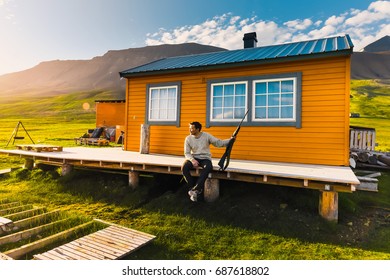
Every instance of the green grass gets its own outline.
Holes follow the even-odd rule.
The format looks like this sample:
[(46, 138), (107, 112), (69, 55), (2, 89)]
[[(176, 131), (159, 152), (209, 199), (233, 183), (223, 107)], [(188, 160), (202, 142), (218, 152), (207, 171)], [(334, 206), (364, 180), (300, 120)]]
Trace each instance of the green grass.
[[(57, 170), (35, 170), (31, 171), (20, 169), (1, 179), (0, 184), (0, 193), (3, 199), (15, 200), (36, 205), (43, 205), (50, 209), (61, 209), (80, 213), (80, 215), (98, 218), (116, 223), (153, 234), (157, 236), (155, 241), (141, 250), (130, 255), (128, 259), (316, 259), (390, 259), (390, 251), (389, 244), (379, 243), (377, 238), (373, 243), (371, 236), (380, 237), (380, 233), (374, 228), (367, 227), (367, 232), (358, 236), (364, 240), (357, 240), (354, 234), (360, 218), (355, 217), (359, 210), (341, 209), (339, 225), (329, 224), (317, 215), (315, 202), (319, 194), (314, 191), (240, 183), (228, 181), (224, 182), (221, 191), (221, 197), (217, 202), (193, 204), (189, 201), (185, 189), (179, 187), (179, 178), (161, 176), (157, 178), (141, 177), (141, 186), (136, 190), (128, 189), (126, 176), (75, 170), (70, 176), (60, 177)], [(287, 208), (281, 208), (279, 204), (287, 204)], [(353, 199), (353, 195), (349, 194), (347, 199)], [(353, 226), (348, 225), (351, 221), (357, 225)]]
[[(95, 105), (94, 100), (107, 98), (109, 93), (102, 91), (93, 91), (89, 92), (79, 92), (47, 98), (33, 98), (29, 100), (15, 98), (5, 101), (0, 99), (0, 119), (2, 123), (0, 127), (0, 147), (4, 148), (10, 140), (11, 147), (14, 141), (11, 137), (19, 121), (24, 125), (20, 125), (16, 135), (26, 138), (22, 140), (15, 140), (15, 144), (30, 144), (32, 143), (27, 134), (28, 133), (34, 142), (48, 144), (67, 146), (71, 146), (75, 145), (73, 138), (82, 136), (89, 129), (95, 128)], [(83, 104), (88, 104), (89, 108), (83, 107)]]
[(354, 113), (359, 113), (361, 117), (359, 118), (350, 118), (350, 124), (360, 126), (375, 128), (376, 130), (376, 137), (378, 145), (377, 150), (390, 151), (390, 85), (371, 80), (353, 80), (351, 83), (351, 100), (350, 111)]
[[(61, 177), (57, 168), (30, 171), (21, 169), (0, 177), (0, 199), (14, 200), (54, 209), (71, 210), (83, 216), (98, 218), (150, 233), (158, 236), (153, 243), (130, 255), (129, 259), (335, 259), (390, 259), (389, 201), (390, 193), (390, 174), (385, 173), (380, 179), (380, 193), (358, 192), (339, 195), (339, 224), (325, 222), (318, 214), (318, 191), (225, 181), (221, 185), (221, 197), (214, 203), (191, 203), (184, 188), (179, 183), (181, 177), (141, 176), (141, 186), (136, 190), (129, 189), (127, 176), (78, 170), (67, 176)], [(4, 147), (17, 123), (21, 120), (35, 142), (66, 146), (75, 145), (73, 140), (95, 126), (95, 109), (83, 110), (81, 104), (105, 97), (108, 93), (95, 91), (56, 97), (52, 100), (30, 103), (16, 99), (12, 106), (0, 102), (0, 117), (3, 124), (0, 128), (0, 147)], [(377, 110), (364, 108), (364, 104), (369, 102), (379, 105), (387, 101), (388, 88), (376, 87), (376, 82), (352, 82), (351, 111), (359, 112), (363, 117), (350, 120), (352, 124), (377, 128), (378, 148), (390, 150), (389, 130), (386, 106), (381, 107), (381, 115), (369, 115)], [(23, 159), (0, 155), (0, 169), (19, 166), (23, 163)], [(30, 143), (27, 138), (16, 143)]]

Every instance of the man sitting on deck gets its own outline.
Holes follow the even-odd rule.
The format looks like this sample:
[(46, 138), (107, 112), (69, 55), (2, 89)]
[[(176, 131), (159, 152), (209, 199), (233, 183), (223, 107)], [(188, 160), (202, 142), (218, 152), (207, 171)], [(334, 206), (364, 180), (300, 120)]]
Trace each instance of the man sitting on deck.
[[(216, 147), (226, 147), (231, 139), (221, 140), (205, 132), (201, 132), (202, 126), (199, 122), (190, 122), (189, 129), (190, 135), (187, 136), (184, 143), (184, 154), (186, 159), (182, 166), (182, 173), (190, 190), (188, 193), (192, 201), (197, 201), (198, 197), (203, 191), (205, 182), (213, 167), (211, 160), (210, 144)], [(200, 175), (196, 182), (190, 173), (191, 169), (200, 167), (204, 168), (200, 171)]]

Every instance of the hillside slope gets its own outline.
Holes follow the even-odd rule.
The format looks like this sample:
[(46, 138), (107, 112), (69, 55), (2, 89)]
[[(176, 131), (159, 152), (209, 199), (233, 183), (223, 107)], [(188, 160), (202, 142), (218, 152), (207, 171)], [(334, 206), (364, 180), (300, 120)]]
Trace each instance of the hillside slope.
[(167, 57), (212, 52), (224, 50), (220, 48), (192, 43), (185, 44), (152, 46), (113, 51), (109, 51), (102, 56), (95, 57), (90, 60), (60, 60), (43, 62), (33, 68), (18, 72), (0, 76), (0, 96), (3, 95), (11, 96), (28, 94), (30, 96), (50, 96), (77, 91), (92, 90), (110, 90), (114, 92), (118, 98), (124, 98), (124, 93), (125, 81), (120, 79), (118, 72), (131, 68), (156, 60)]

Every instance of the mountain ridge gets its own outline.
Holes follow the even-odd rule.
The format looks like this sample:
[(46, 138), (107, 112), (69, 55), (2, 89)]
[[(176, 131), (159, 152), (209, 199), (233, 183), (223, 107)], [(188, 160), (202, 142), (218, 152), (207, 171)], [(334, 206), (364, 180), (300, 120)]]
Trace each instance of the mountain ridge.
[(47, 96), (75, 91), (92, 90), (100, 89), (113, 91), (115, 96), (124, 96), (125, 88), (125, 81), (120, 79), (118, 72), (160, 59), (173, 56), (194, 54), (226, 50), (221, 48), (193, 43), (184, 43), (186, 44), (150, 46), (138, 48), (132, 48), (121, 50), (109, 50), (104, 55), (95, 57), (89, 60), (55, 60), (42, 62), (32, 68), (21, 71), (0, 76), (0, 95), (14, 94), (19, 95), (24, 93), (36, 95), (41, 94)]
[(384, 36), (378, 40), (368, 45), (364, 48), (362, 52), (354, 52), (351, 58), (351, 78), (359, 80), (364, 79), (390, 79), (390, 36)]
[[(111, 90), (113, 98), (124, 99), (125, 95), (125, 81), (119, 78), (119, 72), (128, 69), (160, 59), (168, 57), (222, 51), (227, 50), (222, 48), (194, 43), (185, 43), (183, 44), (150, 46), (120, 50), (110, 50), (101, 56), (97, 56), (87, 60), (55, 60), (42, 62), (32, 68), (13, 73), (5, 74), (0, 76), (0, 97), (11, 96), (39, 96), (46, 97), (78, 91), (101, 90)], [(366, 46), (362, 52), (354, 52), (351, 58), (351, 79), (390, 79), (390, 35), (384, 37)]]

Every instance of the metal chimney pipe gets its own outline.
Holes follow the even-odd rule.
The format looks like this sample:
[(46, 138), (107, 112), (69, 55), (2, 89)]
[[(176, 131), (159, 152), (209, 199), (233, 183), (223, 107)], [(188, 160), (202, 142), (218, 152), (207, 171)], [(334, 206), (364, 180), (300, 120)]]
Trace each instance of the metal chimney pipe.
[(247, 48), (252, 48), (256, 47), (257, 39), (257, 37), (256, 32), (252, 32), (250, 33), (245, 33), (243, 38), (244, 44), (244, 49)]

